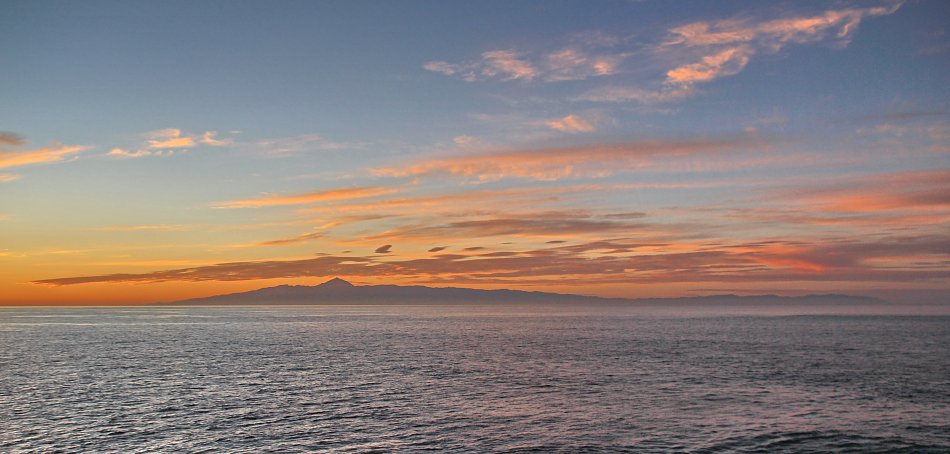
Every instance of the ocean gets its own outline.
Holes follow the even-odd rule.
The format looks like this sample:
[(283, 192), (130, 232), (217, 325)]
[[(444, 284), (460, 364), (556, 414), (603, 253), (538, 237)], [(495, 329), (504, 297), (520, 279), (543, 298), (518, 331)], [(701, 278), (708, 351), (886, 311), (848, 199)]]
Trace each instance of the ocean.
[(793, 315), (745, 310), (734, 313), (682, 311), (654, 312), (635, 309), (536, 306), (395, 306), (32, 308), (0, 308), (0, 452), (388, 452), (397, 451), (512, 452), (950, 452), (950, 315)]

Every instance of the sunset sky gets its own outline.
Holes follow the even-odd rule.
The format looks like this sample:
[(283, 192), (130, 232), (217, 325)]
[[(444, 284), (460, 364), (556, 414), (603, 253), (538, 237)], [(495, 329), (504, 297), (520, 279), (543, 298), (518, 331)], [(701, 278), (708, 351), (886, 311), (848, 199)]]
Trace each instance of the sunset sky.
[(358, 284), (411, 284), (552, 291), (617, 297), (833, 293), (882, 296), (896, 301), (945, 298), (950, 288), (950, 1), (897, 2), (423, 1), (238, 2), (234, 1), (5, 1), (0, 6), (0, 304), (123, 304), (197, 297), (284, 284), (317, 284), (337, 275)]

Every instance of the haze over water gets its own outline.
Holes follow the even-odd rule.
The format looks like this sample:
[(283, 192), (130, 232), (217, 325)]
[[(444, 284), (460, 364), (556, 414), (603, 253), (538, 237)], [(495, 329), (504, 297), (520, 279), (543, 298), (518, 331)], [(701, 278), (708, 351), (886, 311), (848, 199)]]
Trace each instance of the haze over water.
[(0, 451), (69, 451), (118, 452), (162, 450), (260, 452), (265, 450), (354, 452), (404, 450), (523, 451), (764, 452), (828, 450), (946, 452), (950, 445), (950, 316), (776, 315), (751, 309), (698, 316), (688, 311), (658, 313), (634, 307), (444, 306), (227, 307), (223, 308), (15, 308), (0, 312)]

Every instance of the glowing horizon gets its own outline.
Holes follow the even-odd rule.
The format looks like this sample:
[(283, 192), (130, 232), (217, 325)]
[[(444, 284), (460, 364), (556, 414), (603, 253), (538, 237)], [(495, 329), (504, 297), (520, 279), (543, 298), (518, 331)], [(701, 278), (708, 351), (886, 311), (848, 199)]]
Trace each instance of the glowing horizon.
[(442, 2), (249, 5), (180, 3), (187, 17), (164, 4), (23, 2), (10, 5), (0, 19), (1, 56), (11, 64), (0, 78), (0, 92), (7, 94), (0, 117), (0, 304), (130, 304), (200, 297), (284, 284), (315, 285), (337, 276), (355, 283), (506, 288), (629, 298), (743, 294), (850, 293), (900, 300), (947, 300), (950, 277), (950, 40), (944, 29), (950, 6), (939, 1), (818, 4), (742, 2), (728, 4), (641, 2), (599, 4), (532, 2), (498, 5)]

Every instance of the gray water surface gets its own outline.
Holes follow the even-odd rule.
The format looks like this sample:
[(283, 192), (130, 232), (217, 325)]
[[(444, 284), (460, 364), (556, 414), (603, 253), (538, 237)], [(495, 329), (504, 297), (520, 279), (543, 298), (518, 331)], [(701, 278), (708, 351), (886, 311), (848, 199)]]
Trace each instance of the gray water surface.
[(950, 451), (950, 316), (860, 316), (658, 315), (629, 310), (532, 307), (336, 306), (332, 307), (149, 308), (25, 308), (0, 310), (0, 452), (39, 451), (135, 452), (166, 451), (210, 452), (315, 451), (341, 452), (446, 450), (463, 451), (667, 452)]

